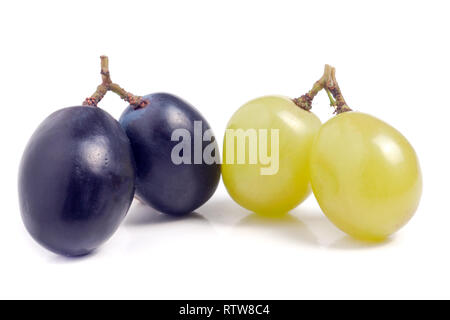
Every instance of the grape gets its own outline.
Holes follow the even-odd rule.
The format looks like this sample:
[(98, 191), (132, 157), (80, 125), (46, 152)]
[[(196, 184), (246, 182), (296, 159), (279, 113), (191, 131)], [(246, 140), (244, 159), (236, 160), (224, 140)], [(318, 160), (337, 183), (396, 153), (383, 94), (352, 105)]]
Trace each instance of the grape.
[(331, 119), (322, 126), (311, 150), (310, 171), (313, 192), (322, 210), (333, 223), (342, 230), (352, 236), (363, 240), (376, 241), (382, 240), (398, 230), (412, 217), (418, 205), (421, 194), (422, 184), (421, 172), (416, 154), (412, 147), (402, 134), (389, 125), (374, 117), (367, 114), (356, 112), (345, 112)]
[(126, 214), (133, 198), (135, 174), (133, 158), (129, 141), (118, 122), (105, 112), (95, 107), (80, 106), (62, 109), (55, 112), (45, 119), (31, 137), (23, 155), (19, 172), (19, 198), (23, 221), (31, 236), (44, 247), (56, 253), (68, 256), (77, 256), (89, 253), (108, 239), (115, 231)]
[[(310, 182), (308, 168), (309, 152), (314, 138), (320, 127), (321, 122), (315, 115), (296, 106), (291, 99), (280, 96), (266, 96), (251, 101), (244, 105), (233, 115), (228, 124), (227, 131), (231, 129), (254, 130), (267, 129), (266, 137), (259, 135), (259, 141), (271, 141), (273, 131), (270, 129), (278, 129), (279, 146), (279, 156), (278, 171), (274, 174), (262, 174), (261, 169), (269, 170), (270, 166), (258, 156), (261, 151), (260, 147), (250, 153), (249, 142), (249, 137), (245, 146), (239, 145), (234, 137), (225, 135), (222, 174), (224, 183), (231, 197), (244, 208), (262, 215), (271, 216), (276, 216), (284, 214), (294, 208), (310, 194)], [(276, 147), (270, 142), (267, 148), (267, 155), (276, 154)], [(237, 163), (237, 153), (247, 155), (245, 164)], [(234, 163), (228, 163), (227, 156), (232, 151), (234, 152)], [(233, 139), (235, 140), (234, 149), (230, 151), (231, 145), (227, 146)], [(250, 163), (251, 156), (258, 159), (254, 164)]]
[[(176, 96), (164, 93), (157, 93), (142, 97), (150, 103), (144, 108), (135, 110), (131, 105), (127, 107), (119, 120), (130, 140), (136, 163), (136, 194), (139, 199), (161, 212), (178, 216), (187, 214), (192, 212), (206, 202), (214, 193), (220, 179), (220, 157), (215, 139), (208, 123), (196, 109)], [(172, 135), (177, 130), (181, 130), (188, 134), (190, 138), (187, 151), (189, 151), (188, 162), (174, 163), (172, 156), (173, 149), (181, 142), (172, 139)], [(205, 160), (202, 153), (207, 153), (211, 155), (214, 161)], [(200, 139), (197, 151), (194, 143), (196, 139)], [(200, 127), (199, 132), (195, 132), (195, 126)]]

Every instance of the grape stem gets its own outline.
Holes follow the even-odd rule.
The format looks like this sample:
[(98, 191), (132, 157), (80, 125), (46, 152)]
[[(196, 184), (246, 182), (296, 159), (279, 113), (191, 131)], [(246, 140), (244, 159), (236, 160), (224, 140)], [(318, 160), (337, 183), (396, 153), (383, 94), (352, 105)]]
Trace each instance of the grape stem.
[(332, 67), (328, 65), (325, 65), (324, 73), (321, 78), (314, 83), (313, 87), (310, 91), (298, 98), (293, 99), (294, 103), (301, 108), (308, 111), (312, 108), (312, 102), (314, 98), (321, 90), (325, 88), (328, 80), (331, 76), (331, 73)]
[(109, 69), (109, 60), (107, 56), (101, 56), (101, 72), (102, 82), (97, 88), (95, 92), (83, 102), (83, 105), (88, 106), (97, 106), (100, 101), (101, 101), (108, 91), (111, 91), (117, 94), (122, 99), (130, 103), (130, 104), (135, 110), (146, 107), (149, 103), (149, 101), (140, 96), (133, 95), (122, 88), (111, 80)]
[(327, 94), (330, 101), (330, 105), (331, 107), (335, 107), (336, 106), (336, 102), (333, 97), (330, 91), (326, 88), (325, 89), (325, 90)]
[(338, 114), (345, 112), (352, 111), (352, 110), (347, 104), (343, 96), (336, 79), (335, 72), (336, 74), (336, 70), (333, 66), (332, 68), (330, 77), (327, 82), (326, 87), (327, 92), (329, 91), (333, 97), (334, 97), (335, 101), (329, 103), (334, 107), (335, 107), (335, 113)]
[(324, 72), (322, 76), (319, 80), (314, 83), (313, 87), (310, 91), (298, 98), (293, 99), (294, 103), (301, 108), (308, 111), (312, 108), (312, 102), (314, 98), (321, 90), (325, 90), (329, 98), (330, 102), (330, 106), (335, 107), (335, 113), (339, 114), (344, 112), (351, 111), (346, 102), (343, 96), (336, 79), (335, 72), (336, 72), (335, 68), (329, 65), (325, 65)]

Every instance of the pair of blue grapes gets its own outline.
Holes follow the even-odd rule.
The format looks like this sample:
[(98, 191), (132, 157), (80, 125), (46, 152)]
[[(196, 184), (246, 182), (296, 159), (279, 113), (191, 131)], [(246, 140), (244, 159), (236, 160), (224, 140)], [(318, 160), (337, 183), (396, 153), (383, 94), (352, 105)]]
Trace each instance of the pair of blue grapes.
[[(110, 115), (98, 107), (78, 106), (61, 109), (55, 112), (42, 122), (32, 136), (25, 150), (19, 170), (19, 199), (23, 221), (30, 234), (39, 244), (56, 253), (67, 256), (78, 256), (90, 253), (113, 235), (126, 215), (134, 196), (159, 211), (170, 215), (179, 216), (190, 213), (206, 202), (216, 190), (220, 177), (220, 164), (215, 163), (185, 164), (175, 164), (171, 158), (172, 151), (177, 142), (170, 139), (175, 129), (183, 129), (193, 136), (195, 121), (201, 121), (203, 133), (211, 127), (196, 109), (178, 97), (163, 92), (142, 97), (149, 103), (147, 107), (135, 110), (132, 105), (128, 106), (118, 122)], [(213, 136), (211, 141), (203, 141), (203, 149), (212, 143), (217, 144)]]

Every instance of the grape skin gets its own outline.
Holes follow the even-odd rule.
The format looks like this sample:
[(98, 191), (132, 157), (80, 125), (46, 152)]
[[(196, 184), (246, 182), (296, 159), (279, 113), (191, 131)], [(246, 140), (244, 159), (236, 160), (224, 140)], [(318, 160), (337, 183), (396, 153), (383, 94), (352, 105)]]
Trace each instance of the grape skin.
[[(317, 116), (296, 106), (290, 98), (279, 96), (265, 96), (251, 101), (242, 106), (230, 119), (227, 129), (267, 129), (270, 138), (270, 129), (279, 129), (279, 171), (273, 175), (261, 175), (260, 169), (268, 166), (259, 161), (255, 164), (227, 164), (227, 135), (224, 140), (222, 173), (224, 183), (231, 197), (244, 208), (265, 216), (276, 216), (283, 215), (297, 206), (311, 193), (308, 169), (309, 153), (314, 138), (319, 130), (321, 123)], [(239, 150), (248, 154), (248, 142), (245, 150)], [(239, 151), (235, 144), (235, 154)]]
[(359, 239), (371, 241), (381, 241), (405, 225), (413, 215), (419, 203), (422, 187), (422, 179), (418, 159), (414, 150), (404, 136), (391, 126), (380, 120), (367, 114), (356, 112), (345, 112), (331, 119), (322, 126), (312, 148), (310, 166), (311, 183), (314, 194), (322, 210), (335, 225), (345, 232)]
[(126, 215), (133, 199), (135, 182), (135, 169), (131, 147), (128, 139), (117, 121), (111, 115), (97, 107), (77, 106), (58, 110), (45, 119), (31, 137), (23, 154), (19, 171), (19, 200), (23, 222), (30, 235), (40, 244), (49, 250), (65, 256), (78, 256), (90, 253), (112, 236)]
[[(142, 97), (149, 102), (149, 106), (142, 109), (135, 110), (131, 105), (126, 108), (119, 121), (126, 133), (131, 143), (136, 164), (136, 194), (142, 201), (160, 212), (174, 216), (183, 216), (193, 212), (211, 198), (215, 191), (220, 180), (220, 164), (216, 163), (208, 164), (202, 158), (198, 164), (194, 164), (194, 147), (192, 142), (190, 163), (174, 163), (171, 157), (172, 151), (179, 141), (172, 141), (172, 134), (177, 130), (185, 130), (193, 140), (196, 139), (194, 130), (195, 122), (201, 122), (200, 140), (210, 127), (206, 120), (193, 106), (176, 96), (166, 93), (155, 93)], [(217, 145), (214, 135), (209, 141), (201, 140), (201, 156), (209, 144)], [(213, 149), (218, 151), (218, 147)]]

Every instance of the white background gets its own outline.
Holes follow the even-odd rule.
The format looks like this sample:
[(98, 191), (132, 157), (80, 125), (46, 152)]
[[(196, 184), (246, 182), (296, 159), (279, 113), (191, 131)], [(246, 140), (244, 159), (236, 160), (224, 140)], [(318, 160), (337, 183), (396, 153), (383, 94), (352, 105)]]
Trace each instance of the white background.
[[(449, 4), (445, 1), (319, 1), (167, 1), (2, 1), (0, 5), (1, 178), (0, 249), (0, 298), (359, 298), (450, 298), (450, 211), (448, 207), (450, 161), (448, 140), (450, 136)], [(411, 222), (387, 242), (375, 246), (354, 241), (334, 227), (321, 212), (312, 196), (283, 221), (266, 221), (249, 214), (230, 199), (222, 184), (209, 202), (197, 210), (198, 214), (179, 221), (172, 220), (138, 204), (133, 205), (126, 220), (112, 239), (91, 256), (75, 259), (59, 257), (39, 247), (27, 234), (21, 222), (17, 197), (18, 164), (27, 141), (38, 124), (52, 112), (63, 107), (80, 104), (99, 84), (99, 58), (101, 54), (109, 54), (112, 78), (126, 88), (138, 94), (166, 91), (181, 96), (199, 109), (210, 123), (221, 143), (228, 118), (246, 101), (266, 94), (280, 94), (295, 97), (305, 93), (321, 75), (325, 62), (334, 65), (345, 97), (351, 107), (383, 119), (401, 131), (413, 145), (420, 158), (424, 179), (424, 188), (420, 207)], [(110, 93), (99, 105), (117, 118), (127, 104)], [(332, 116), (326, 96), (320, 93), (312, 109), (325, 121)]]

